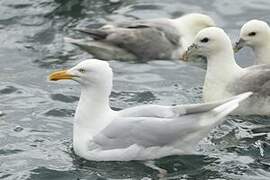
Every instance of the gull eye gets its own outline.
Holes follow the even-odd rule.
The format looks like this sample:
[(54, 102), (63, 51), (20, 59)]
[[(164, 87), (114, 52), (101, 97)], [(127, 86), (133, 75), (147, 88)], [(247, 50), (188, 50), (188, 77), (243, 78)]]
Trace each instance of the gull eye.
[(206, 38), (201, 39), (200, 42), (203, 43), (207, 43), (209, 40), (210, 39), (206, 37)]
[(81, 68), (77, 70), (81, 73), (84, 73), (86, 70), (82, 68)]
[(255, 36), (256, 34), (256, 32), (251, 32), (247, 35), (250, 36)]

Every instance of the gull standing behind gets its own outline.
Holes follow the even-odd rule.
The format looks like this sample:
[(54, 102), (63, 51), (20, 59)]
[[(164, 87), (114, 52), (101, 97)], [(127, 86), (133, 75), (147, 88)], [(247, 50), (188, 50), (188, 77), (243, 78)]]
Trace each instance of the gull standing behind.
[(81, 86), (81, 96), (75, 113), (73, 133), (73, 147), (76, 154), (88, 160), (101, 161), (119, 161), (142, 160), (149, 160), (171, 155), (190, 154), (195, 152), (196, 146), (201, 139), (207, 136), (210, 130), (222, 122), (224, 117), (237, 108), (240, 102), (252, 94), (250, 92), (239, 95), (226, 100), (205, 104), (192, 104), (172, 106), (150, 105), (143, 105), (125, 109), (120, 111), (113, 111), (110, 107), (109, 102), (109, 98), (112, 88), (112, 81), (113, 75), (108, 63), (100, 60), (91, 59), (82, 62), (69, 70), (59, 71), (51, 74), (49, 79), (54, 81), (64, 79), (71, 79), (78, 82)]
[(230, 38), (228, 36), (221, 28), (214, 27), (210, 27), (199, 32), (195, 38), (193, 45), (191, 45), (186, 53), (187, 57), (191, 55), (201, 55), (207, 57), (207, 70), (203, 90), (203, 98), (205, 102), (221, 100), (241, 93), (249, 91), (253, 92), (252, 96), (240, 104), (239, 108), (233, 113), (237, 114), (248, 115), (252, 114), (263, 115), (270, 115), (270, 65), (256, 65), (245, 68), (240, 67), (235, 61), (233, 49)]
[(76, 29), (91, 36), (94, 39), (89, 41), (66, 38), (66, 41), (81, 47), (89, 52), (99, 59), (108, 60), (114, 59), (117, 60), (139, 60), (166, 59), (181, 59), (183, 54), (188, 46), (192, 43), (195, 36), (201, 29), (208, 27), (215, 26), (214, 21), (209, 16), (196, 13), (191, 13), (175, 19), (162, 18), (158, 19), (137, 20), (109, 25), (106, 25), (98, 29), (80, 28)]
[(270, 28), (266, 22), (258, 20), (250, 20), (242, 26), (240, 33), (240, 37), (239, 41), (235, 44), (234, 49), (236, 53), (238, 51), (245, 46), (248, 46), (252, 48), (255, 53), (256, 58), (255, 60), (255, 64), (270, 64)]

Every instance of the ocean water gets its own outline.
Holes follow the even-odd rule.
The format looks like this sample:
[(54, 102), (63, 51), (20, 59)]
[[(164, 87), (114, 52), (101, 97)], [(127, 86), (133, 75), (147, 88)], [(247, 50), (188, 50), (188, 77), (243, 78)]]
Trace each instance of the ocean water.
[[(73, 29), (78, 26), (87, 26), (96, 27), (108, 22), (163, 17), (177, 17), (189, 12), (199, 12), (209, 14), (229, 34), (234, 42), (237, 38), (241, 25), (248, 20), (257, 18), (270, 21), (270, 0), (231, 0), (223, 1), (205, 0), (201, 1), (193, 0), (121, 0), (117, 3), (113, 3), (107, 0), (0, 0), (0, 110), (5, 113), (0, 118), (0, 179), (10, 180), (16, 179), (20, 180), (29, 179), (37, 180), (116, 179), (157, 179), (157, 171), (144, 166), (141, 162), (93, 162), (84, 160), (74, 155), (72, 151), (72, 122), (74, 113), (79, 97), (79, 86), (73, 82), (50, 83), (47, 79), (48, 74), (54, 70), (71, 67), (84, 59), (93, 57), (78, 48), (64, 42), (63, 37), (76, 37), (80, 35)], [(224, 124), (214, 129), (197, 147), (201, 155), (176, 156), (164, 158), (156, 161), (157, 165), (168, 170), (168, 179), (244, 179), (257, 180), (270, 179), (270, 163), (269, 118), (256, 116), (245, 117), (230, 116)], [(176, 61), (151, 61), (143, 63), (135, 62), (120, 62), (114, 60), (109, 61), (114, 71), (114, 85), (111, 97), (111, 104), (114, 109), (121, 109), (135, 105), (153, 103), (167, 105), (200, 102), (205, 70), (205, 63), (199, 62), (188, 64)], [(245, 66), (251, 64), (254, 57), (250, 49), (246, 48), (236, 56), (239, 64)]]

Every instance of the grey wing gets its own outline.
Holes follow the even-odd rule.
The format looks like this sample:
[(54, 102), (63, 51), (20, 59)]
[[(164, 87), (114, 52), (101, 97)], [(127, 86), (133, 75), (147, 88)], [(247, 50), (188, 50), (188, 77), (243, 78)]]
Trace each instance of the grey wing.
[(211, 110), (216, 107), (217, 107), (234, 99), (238, 97), (239, 96), (235, 96), (224, 100), (211, 102), (207, 103), (191, 104), (187, 104), (172, 106), (152, 105), (142, 105), (129, 108), (122, 110), (118, 112), (119, 117), (145, 117), (166, 118), (177, 118), (183, 115), (198, 113), (207, 112)]
[(270, 96), (270, 65), (255, 65), (257, 66), (253, 66), (246, 68), (244, 74), (228, 86), (228, 90), (236, 94), (239, 94), (248, 91), (254, 92), (254, 95), (265, 97), (266, 96)]
[(168, 19), (151, 19), (149, 20), (139, 20), (131, 22), (125, 22), (117, 24), (118, 27), (129, 28), (136, 28), (151, 27), (155, 28), (164, 33), (164, 34), (169, 41), (173, 44), (177, 46), (179, 46), (179, 41), (181, 37), (179, 31), (172, 25)]
[(165, 146), (171, 144), (177, 140), (183, 139), (191, 133), (197, 131), (199, 127), (195, 121), (199, 118), (188, 116), (184, 116), (179, 119), (166, 119), (162, 118), (142, 117), (122, 118), (116, 119), (108, 126), (104, 130), (94, 137), (94, 142), (105, 150), (108, 149), (126, 148), (134, 144), (145, 147), (158, 146)]
[(101, 40), (115, 45), (124, 49), (134, 54), (138, 57), (145, 59), (145, 58), (150, 59), (163, 59), (170, 58), (173, 51), (177, 49), (179, 45), (180, 36), (174, 28), (174, 27), (160, 23), (137, 21), (139, 22), (130, 23), (130, 25), (128, 26), (121, 25), (117, 26), (110, 26), (110, 28), (91, 29), (85, 30), (81, 30), (93, 36), (97, 40)]
[[(205, 104), (187, 105), (172, 107), (170, 108), (166, 106), (153, 106), (145, 107), (148, 112), (149, 117), (140, 117), (139, 114), (143, 115), (147, 115), (142, 109), (138, 108), (137, 116), (133, 117), (129, 117), (128, 114), (134, 116), (135, 110), (131, 111), (128, 109), (129, 113), (123, 114), (120, 113), (109, 125), (93, 138), (93, 141), (103, 149), (125, 148), (134, 144), (145, 147), (171, 145), (176, 142), (185, 142), (189, 141), (190, 146), (197, 144), (199, 140), (206, 136), (212, 127), (220, 123), (222, 118), (237, 108), (240, 102), (248, 97), (252, 93), (245, 93), (223, 101)], [(153, 112), (157, 112), (159, 111), (170, 111), (175, 114), (171, 117), (156, 117), (161, 115), (160, 113), (154, 114)], [(154, 111), (151, 108), (158, 108)], [(182, 112), (184, 108), (185, 112)]]

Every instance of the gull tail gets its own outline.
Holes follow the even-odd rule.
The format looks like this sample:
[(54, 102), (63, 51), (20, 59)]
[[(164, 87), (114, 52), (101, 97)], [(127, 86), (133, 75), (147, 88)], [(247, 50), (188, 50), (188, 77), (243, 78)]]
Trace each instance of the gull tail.
[(131, 53), (121, 48), (108, 43), (99, 41), (91, 40), (85, 41), (87, 40), (78, 39), (74, 39), (67, 37), (64, 38), (65, 42), (70, 43), (79, 47), (92, 55), (96, 58), (104, 60), (110, 60), (114, 59), (115, 60), (132, 61), (137, 59), (137, 57)]
[(200, 125), (209, 127), (210, 126), (215, 126), (222, 122), (223, 120), (222, 118), (228, 115), (236, 109), (242, 101), (246, 99), (254, 93), (251, 92), (246, 92), (239, 95), (229, 98), (228, 101), (226, 99), (225, 103), (222, 104), (214, 108), (210, 111), (203, 114), (201, 119), (200, 121)]
[(211, 130), (226, 120), (224, 117), (228, 115), (238, 108), (239, 104), (253, 94), (251, 92), (247, 92), (242, 94), (241, 94), (221, 101), (203, 104), (194, 106), (189, 109), (190, 113), (193, 117), (188, 120), (194, 119), (195, 120), (189, 123), (193, 123), (195, 129), (190, 136), (186, 138), (183, 142), (187, 143), (190, 145), (185, 147), (185, 151), (189, 153), (194, 151), (195, 150), (197, 146), (199, 141), (208, 135)]

